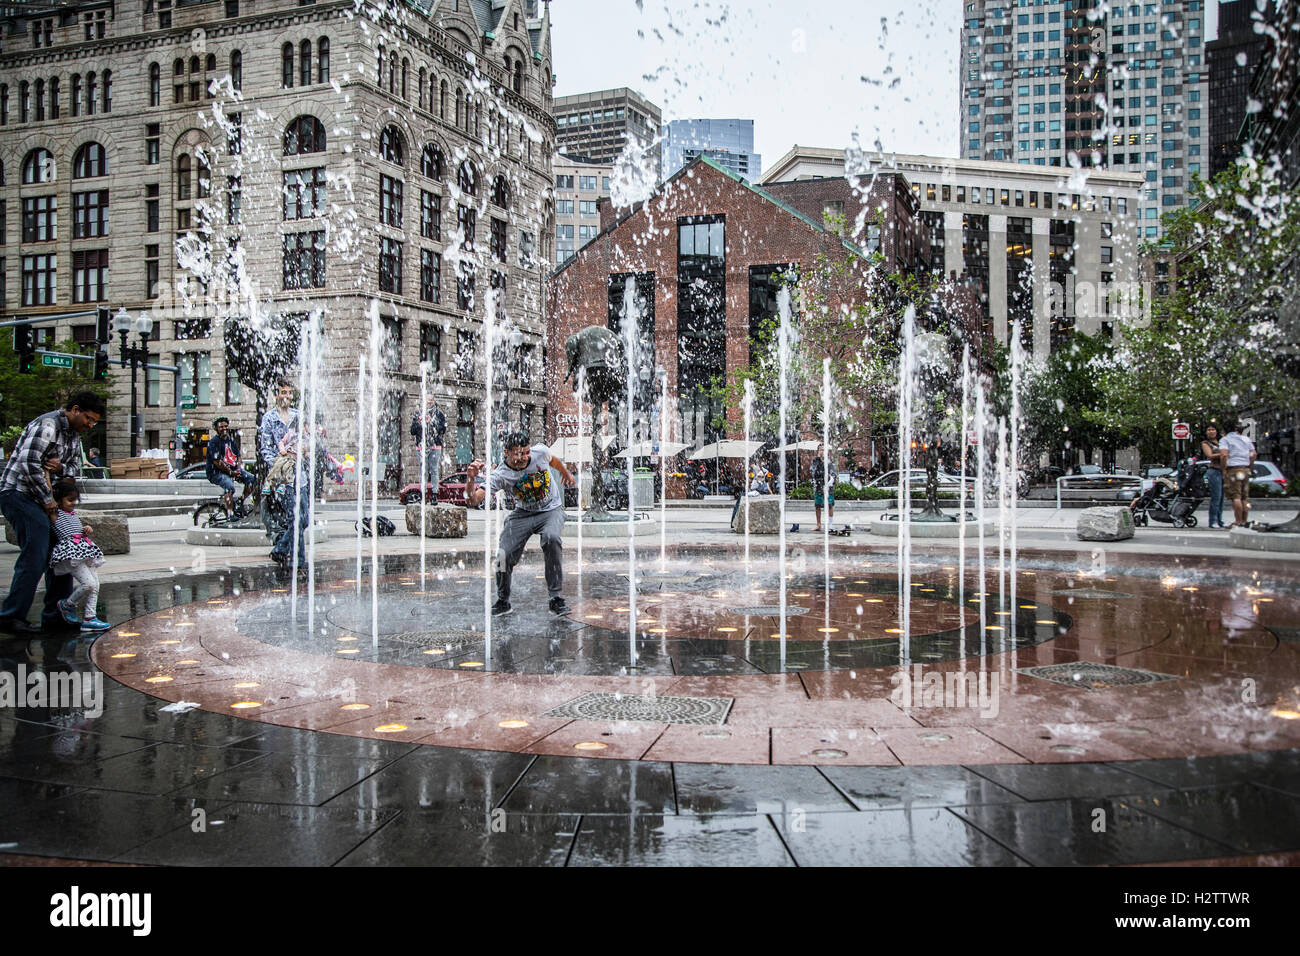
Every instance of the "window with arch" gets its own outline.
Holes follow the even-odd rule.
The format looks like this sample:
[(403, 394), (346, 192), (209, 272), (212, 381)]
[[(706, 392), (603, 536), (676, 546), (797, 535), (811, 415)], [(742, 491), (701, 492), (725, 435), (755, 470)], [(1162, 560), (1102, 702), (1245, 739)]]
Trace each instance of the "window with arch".
[(326, 83), (330, 82), (329, 70), (329, 64), (330, 46), (328, 37), (323, 36), (318, 39), (317, 46), (317, 64), (318, 82), (322, 83)]
[(217, 59), (215, 53), (208, 53), (205, 59), (205, 72), (215, 72), (217, 65)]
[(91, 71), (86, 74), (86, 86), (85, 109), (86, 115), (94, 115), (96, 111), (98, 92), (97, 72)]
[(287, 42), (282, 45), (282, 88), (292, 88), (294, 84), (294, 48), (292, 43)]
[(384, 44), (380, 42), (377, 47), (376, 76), (376, 84), (382, 89), (384, 82), (385, 54)]
[(8, 125), (9, 117), (9, 88), (7, 84), (0, 84), (0, 125)]
[(492, 204), (503, 209), (507, 209), (509, 205), (509, 187), (504, 176), (498, 175), (493, 182), (491, 197)]
[(513, 84), (513, 88), (516, 93), (522, 93), (522, 61), (516, 60), (514, 65)]
[(19, 82), (18, 90), (19, 106), (19, 121), (22, 123), (29, 123), (31, 114), (30, 109), (30, 83), (25, 80)]
[(445, 120), (447, 111), (447, 84), (445, 80), (440, 80), (439, 87), (439, 99), (438, 112), (441, 119)]
[(478, 187), (478, 176), (472, 165), (467, 160), (460, 164), (457, 174), (457, 184), (460, 190), (467, 195), (476, 196)]
[(311, 63), (312, 53), (312, 44), (310, 40), (303, 40), (299, 45), (299, 85), (304, 86), (309, 86), (312, 82), (312, 67)]
[(112, 72), (106, 69), (102, 74), (102, 83), (101, 106), (102, 112), (107, 113), (111, 112), (112, 106)]
[(409, 100), (409, 87), (408, 83), (409, 73), (409, 59), (403, 58), (401, 62), (401, 96), (403, 100)]
[(294, 119), (286, 129), (284, 136), (284, 155), (298, 155), (325, 151), (326, 136), (323, 124), (315, 116), (303, 115)]
[(182, 153), (176, 160), (176, 198), (181, 201), (190, 200), (192, 196), (192, 161), (189, 153)]
[(395, 95), (397, 91), (397, 77), (398, 61), (396, 51), (389, 54), (388, 72), (388, 92)]
[(82, 96), (83, 86), (81, 74), (73, 74), (71, 78), (70, 103), (70, 112), (73, 117), (81, 116)]
[(381, 134), (380, 141), (380, 156), (385, 160), (399, 166), (404, 165), (404, 140), (400, 131), (394, 126), (390, 125), (385, 127)]
[(51, 119), (56, 119), (60, 118), (61, 107), (60, 94), (60, 79), (57, 77), (51, 77), (49, 84), (49, 92), (50, 114)]
[(22, 181), (24, 185), (54, 182), (56, 177), (56, 169), (53, 155), (49, 150), (42, 148), (30, 150), (24, 159), (22, 167)]
[(425, 146), (422, 156), (421, 169), (422, 175), (435, 180), (441, 181), (444, 175), (445, 167), (444, 158), (441, 149), (436, 145), (430, 144)]
[(455, 112), (454, 124), (458, 128), (462, 128), (463, 124), (462, 119), (464, 108), (464, 92), (458, 87), (456, 91)]
[(473, 116), (474, 120), (473, 129), (473, 133), (476, 138), (481, 136), (480, 128), (481, 122), (481, 116), (482, 112), (480, 104), (476, 103), (474, 107), (474, 112)]
[(34, 86), (34, 117), (37, 122), (45, 120), (45, 83), (44, 79), (36, 79)]
[(230, 72), (233, 90), (242, 90), (242, 52), (238, 50), (231, 51), (230, 62)]
[(73, 167), (73, 179), (79, 179), (100, 177), (108, 174), (108, 167), (106, 151), (102, 145), (97, 142), (92, 141), (86, 143), (79, 147), (74, 156)]
[(425, 67), (420, 67), (417, 76), (417, 101), (419, 109), (427, 109), (426, 100), (426, 81), (427, 73)]
[(159, 64), (155, 62), (150, 64), (149, 71), (149, 107), (156, 107), (160, 105), (161, 93), (161, 69)]

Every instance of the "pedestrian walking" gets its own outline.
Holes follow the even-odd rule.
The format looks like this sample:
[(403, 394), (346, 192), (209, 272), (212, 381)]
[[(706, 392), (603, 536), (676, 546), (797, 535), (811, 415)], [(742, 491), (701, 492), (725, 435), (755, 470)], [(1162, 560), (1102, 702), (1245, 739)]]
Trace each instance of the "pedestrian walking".
[(439, 483), (444, 437), (447, 425), (445, 414), (436, 405), (436, 398), (429, 396), (424, 410), (413, 415), (410, 430), (411, 435), (415, 438), (417, 449), (421, 450), (425, 460), (426, 481), (432, 486), (435, 500)]
[(1239, 423), (1233, 423), (1220, 443), (1220, 450), (1226, 454), (1225, 461), (1224, 494), (1231, 500), (1234, 514), (1234, 524), (1230, 527), (1245, 527), (1248, 517), (1251, 468), (1256, 459), (1255, 444), (1241, 432)]
[(1222, 513), (1224, 494), (1224, 472), (1226, 453), (1221, 450), (1218, 429), (1214, 424), (1209, 424), (1205, 431), (1205, 437), (1201, 444), (1201, 456), (1210, 462), (1206, 472), (1206, 480), (1210, 493), (1208, 519), (1207, 523), (1210, 528), (1224, 528)]
[(56, 603), (65, 622), (86, 631), (99, 631), (107, 629), (111, 625), (97, 617), (97, 605), (100, 586), (97, 570), (104, 562), (103, 552), (91, 538), (93, 527), (83, 524), (74, 510), (80, 495), (74, 479), (62, 478), (53, 484), (52, 495), (58, 507), (54, 528), (57, 540), (50, 557), (50, 566), (56, 576), (70, 576), (75, 585), (68, 597)]
[[(70, 576), (54, 574), (49, 565), (54, 520), (59, 510), (46, 479), (78, 477), (82, 458), (81, 433), (97, 425), (104, 413), (104, 403), (94, 392), (82, 391), (71, 396), (64, 407), (41, 415), (27, 425), (0, 479), (0, 511), (13, 527), (21, 552), (15, 565), (9, 592), (0, 606), (0, 630), (16, 634), (33, 634), (67, 626), (57, 604), (71, 593), (72, 583)], [(45, 580), (45, 597), (40, 628), (31, 626), (26, 619), (43, 573)]]

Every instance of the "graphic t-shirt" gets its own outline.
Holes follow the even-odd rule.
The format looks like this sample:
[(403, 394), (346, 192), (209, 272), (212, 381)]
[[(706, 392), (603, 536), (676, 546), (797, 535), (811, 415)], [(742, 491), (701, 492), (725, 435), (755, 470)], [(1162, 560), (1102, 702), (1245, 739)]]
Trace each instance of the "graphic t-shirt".
[(488, 483), (489, 495), (502, 490), (516, 502), (516, 509), (534, 513), (545, 512), (561, 506), (562, 500), (549, 467), (552, 457), (548, 447), (542, 444), (531, 447), (529, 463), (521, 470), (513, 469), (503, 462), (491, 472)]

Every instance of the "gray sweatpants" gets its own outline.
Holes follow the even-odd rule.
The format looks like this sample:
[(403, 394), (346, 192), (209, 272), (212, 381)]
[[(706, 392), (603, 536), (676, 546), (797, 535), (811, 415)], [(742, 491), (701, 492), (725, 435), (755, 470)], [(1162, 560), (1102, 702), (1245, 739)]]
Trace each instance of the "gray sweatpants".
[(546, 582), (549, 596), (553, 598), (562, 596), (563, 573), (562, 564), (562, 530), (566, 514), (561, 506), (545, 512), (528, 512), (517, 508), (508, 515), (503, 524), (495, 565), (497, 580), (497, 595), (499, 600), (509, 601), (512, 573), (522, 554), (528, 538), (535, 533), (539, 535), (544, 558)]

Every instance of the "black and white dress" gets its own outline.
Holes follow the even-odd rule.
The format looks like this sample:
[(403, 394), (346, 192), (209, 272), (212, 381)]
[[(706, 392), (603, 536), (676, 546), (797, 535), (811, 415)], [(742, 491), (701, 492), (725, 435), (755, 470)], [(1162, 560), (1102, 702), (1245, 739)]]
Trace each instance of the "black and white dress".
[(104, 564), (104, 555), (102, 551), (83, 530), (83, 525), (75, 513), (64, 511), (60, 508), (53, 528), (59, 540), (51, 554), (50, 563), (51, 569), (57, 574), (71, 574), (74, 567), (81, 565), (96, 568)]

